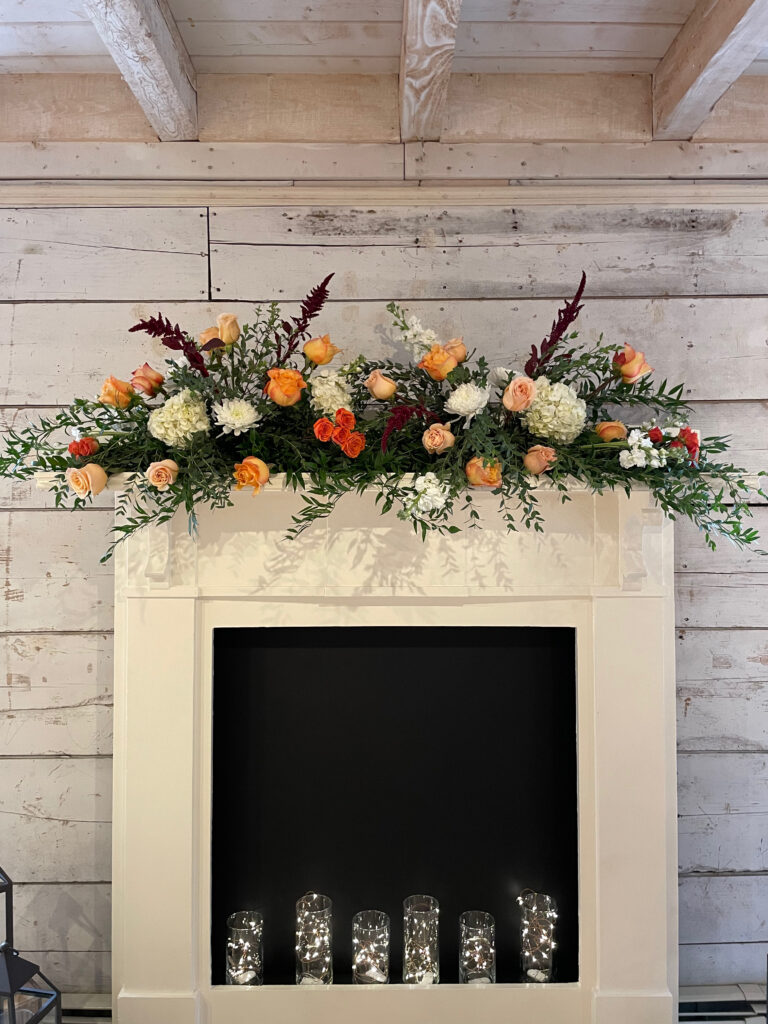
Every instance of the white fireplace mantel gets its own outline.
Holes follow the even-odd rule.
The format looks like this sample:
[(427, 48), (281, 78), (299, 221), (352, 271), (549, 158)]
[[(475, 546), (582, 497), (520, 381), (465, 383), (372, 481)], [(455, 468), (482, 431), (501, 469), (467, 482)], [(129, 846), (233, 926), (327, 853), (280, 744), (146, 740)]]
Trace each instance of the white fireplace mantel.
[[(240, 493), (233, 508), (201, 515), (197, 542), (188, 537), (184, 517), (138, 534), (121, 547), (117, 557), (113, 974), (117, 1024), (425, 1024), (671, 1024), (676, 1019), (677, 923), (672, 528), (644, 492), (597, 496), (575, 489), (565, 505), (551, 489), (539, 492), (547, 531), (506, 534), (490, 494), (476, 495), (485, 528), (421, 540), (393, 516), (380, 518), (370, 495), (346, 497), (333, 517), (288, 543), (283, 532), (300, 497), (274, 487), (255, 497)], [(444, 984), (425, 989), (405, 986), (302, 988), (266, 985), (260, 988), (213, 986), (210, 981), (210, 883), (212, 631), (219, 627), (387, 625), (571, 626), (577, 630), (580, 982), (572, 984), (468, 986)]]

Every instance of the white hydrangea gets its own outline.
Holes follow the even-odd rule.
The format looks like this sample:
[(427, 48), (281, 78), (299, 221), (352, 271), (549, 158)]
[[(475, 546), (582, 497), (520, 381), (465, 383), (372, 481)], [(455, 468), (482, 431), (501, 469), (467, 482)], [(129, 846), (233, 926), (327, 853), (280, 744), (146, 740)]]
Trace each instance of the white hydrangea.
[(552, 384), (545, 376), (536, 378), (536, 395), (532, 403), (522, 416), (530, 433), (561, 443), (570, 443), (583, 431), (586, 419), (586, 404), (571, 387), (559, 382)]
[(434, 511), (440, 511), (445, 505), (449, 497), (450, 489), (448, 485), (441, 482), (436, 474), (430, 472), (416, 478), (413, 485), (415, 492), (407, 507), (411, 516), (424, 515)]
[(485, 408), (490, 398), (490, 389), (470, 382), (458, 385), (451, 393), (444, 406), (445, 411), (453, 415), (466, 417), (467, 425), (471, 422), (472, 418)]
[(249, 402), (243, 399), (228, 399), (214, 405), (212, 409), (217, 425), (222, 426), (222, 434), (231, 434), (238, 436), (257, 423), (262, 417), (261, 413)]
[(322, 371), (310, 378), (310, 403), (313, 409), (327, 416), (332, 416), (339, 408), (350, 408), (352, 400), (352, 392), (344, 374), (336, 371)]
[(404, 345), (410, 351), (413, 361), (417, 362), (435, 345), (439, 343), (436, 333), (432, 330), (424, 328), (420, 320), (416, 316), (411, 316), (408, 321), (408, 329), (402, 333), (402, 340)]
[(148, 424), (149, 433), (154, 437), (172, 447), (183, 448), (188, 444), (194, 434), (209, 431), (211, 426), (204, 400), (190, 389), (185, 389), (171, 397), (162, 405), (150, 414)]

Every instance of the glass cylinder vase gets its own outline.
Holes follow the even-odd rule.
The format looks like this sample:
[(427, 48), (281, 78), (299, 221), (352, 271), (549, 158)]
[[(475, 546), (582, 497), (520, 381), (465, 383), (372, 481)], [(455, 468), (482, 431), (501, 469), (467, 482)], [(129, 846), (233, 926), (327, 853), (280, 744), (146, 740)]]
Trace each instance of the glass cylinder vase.
[(481, 911), (467, 911), (460, 915), (459, 960), (459, 983), (464, 984), (481, 984), (496, 983), (495, 920), (491, 914)]
[(261, 985), (263, 981), (263, 919), (260, 913), (252, 911), (241, 911), (231, 914), (227, 920), (226, 975), (226, 985)]
[(323, 894), (308, 893), (296, 902), (296, 983), (300, 985), (330, 985), (333, 981), (332, 936), (332, 900)]
[(407, 984), (427, 985), (439, 983), (439, 902), (429, 895), (413, 895), (404, 900), (404, 938), (403, 961), (403, 982)]
[(352, 925), (353, 939), (353, 984), (387, 984), (389, 980), (390, 926), (389, 916), (381, 911), (369, 910), (357, 913), (354, 917)]
[(558, 917), (555, 900), (548, 895), (528, 889), (523, 891), (517, 899), (521, 909), (521, 951), (523, 980), (527, 982), (546, 983), (552, 980), (554, 951), (556, 947), (555, 938), (555, 924)]

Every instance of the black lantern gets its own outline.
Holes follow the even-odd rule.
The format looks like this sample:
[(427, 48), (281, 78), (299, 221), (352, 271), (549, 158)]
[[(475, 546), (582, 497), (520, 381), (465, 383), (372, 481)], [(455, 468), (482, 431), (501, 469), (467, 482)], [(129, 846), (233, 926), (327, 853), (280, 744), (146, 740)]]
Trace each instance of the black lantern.
[(13, 947), (13, 918), (12, 881), (0, 868), (0, 894), (4, 895), (6, 920), (5, 939), (0, 945), (0, 1024), (37, 1024), (41, 1021), (61, 1024), (61, 994), (40, 971), (37, 965), (22, 958)]

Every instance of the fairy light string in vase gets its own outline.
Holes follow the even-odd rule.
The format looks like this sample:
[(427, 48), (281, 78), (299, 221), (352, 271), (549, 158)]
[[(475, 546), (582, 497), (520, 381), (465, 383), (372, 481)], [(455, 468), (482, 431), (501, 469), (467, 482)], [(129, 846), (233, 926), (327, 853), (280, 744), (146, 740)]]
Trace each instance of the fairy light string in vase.
[(555, 928), (558, 915), (555, 902), (552, 897), (526, 888), (518, 897), (522, 915), (521, 924), (521, 943), (522, 965), (524, 980), (532, 982), (542, 983), (552, 981), (553, 955), (556, 947), (555, 936)]
[(329, 897), (316, 893), (308, 893), (296, 902), (296, 983), (300, 985), (328, 985), (333, 983), (332, 938), (332, 902)]

